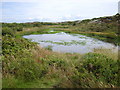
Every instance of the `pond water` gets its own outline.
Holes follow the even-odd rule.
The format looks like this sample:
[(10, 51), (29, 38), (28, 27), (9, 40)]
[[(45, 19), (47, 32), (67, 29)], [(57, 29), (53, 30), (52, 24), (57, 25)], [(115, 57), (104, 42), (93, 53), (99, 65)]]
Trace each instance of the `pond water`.
[(93, 38), (78, 34), (69, 34), (62, 32), (58, 33), (52, 34), (47, 34), (31, 35), (27, 35), (23, 36), (24, 38), (29, 39), (33, 42), (36, 42), (40, 44), (40, 46), (44, 47), (44, 48), (48, 47), (52, 49), (52, 51), (66, 53), (77, 53), (84, 54), (89, 52), (93, 52), (95, 48), (96, 49), (110, 49), (114, 51), (118, 50), (117, 49), (117, 47), (112, 44), (101, 41)]

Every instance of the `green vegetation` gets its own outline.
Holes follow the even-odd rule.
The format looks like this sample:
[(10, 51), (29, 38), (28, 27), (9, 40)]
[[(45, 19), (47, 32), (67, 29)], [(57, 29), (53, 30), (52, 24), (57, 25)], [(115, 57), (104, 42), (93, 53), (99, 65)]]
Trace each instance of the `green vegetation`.
[(71, 42), (67, 42), (63, 41), (59, 42), (49, 41), (41, 41), (39, 42), (44, 42), (49, 43), (61, 45), (68, 46), (75, 44), (76, 45), (85, 45), (86, 44), (85, 40), (84, 42), (72, 40)]
[[(83, 34), (106, 41), (116, 44), (119, 44), (120, 42), (117, 38), (119, 34), (116, 29), (119, 24), (117, 23), (119, 19), (119, 14), (117, 14), (117, 15), (109, 17), (97, 18), (90, 20), (84, 20), (80, 22), (77, 21), (73, 22), (51, 23), (42, 23), (38, 22), (30, 23), (3, 23), (2, 34), (3, 35), (2, 40), (2, 57), (1, 55), (2, 63), (2, 76), (3, 74), (2, 80), (3, 88), (111, 88), (120, 87), (119, 69), (119, 65), (120, 63), (118, 59), (107, 56), (107, 54), (103, 53), (89, 53), (84, 55), (76, 54), (64, 53), (66, 54), (54, 52), (51, 51), (52, 46), (49, 46), (44, 49), (37, 45), (37, 43), (30, 42), (30, 41), (23, 38), (20, 36), (25, 35), (32, 34), (55, 33), (63, 31), (69, 33), (74, 33)], [(71, 42), (64, 42), (60, 43), (56, 42), (50, 42), (53, 43), (67, 45), (71, 44), (72, 43), (77, 44), (80, 42), (76, 42), (75, 41)], [(49, 31), (54, 30), (54, 33)], [(51, 41), (47, 41), (45, 42), (49, 42)], [(82, 43), (83, 45), (86, 43)], [(96, 20), (98, 21), (93, 21)]]
[(103, 17), (91, 19), (82, 20), (82, 21), (66, 22), (62, 22), (61, 25), (68, 27), (67, 29), (65, 28), (62, 29), (67, 30), (73, 33), (74, 31), (74, 33), (78, 33), (82, 34), (95, 38), (108, 42), (112, 43), (116, 45), (119, 45), (120, 43), (119, 37), (120, 38), (118, 29), (119, 27), (120, 14), (115, 14), (117, 15), (107, 17)]

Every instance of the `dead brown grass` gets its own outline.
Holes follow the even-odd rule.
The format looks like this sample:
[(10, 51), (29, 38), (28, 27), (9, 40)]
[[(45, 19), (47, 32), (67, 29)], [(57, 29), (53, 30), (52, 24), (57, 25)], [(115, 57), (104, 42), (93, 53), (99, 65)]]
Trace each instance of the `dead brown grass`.
[(110, 49), (94, 49), (94, 53), (99, 53), (109, 57), (115, 60), (118, 60), (118, 50), (113, 51)]

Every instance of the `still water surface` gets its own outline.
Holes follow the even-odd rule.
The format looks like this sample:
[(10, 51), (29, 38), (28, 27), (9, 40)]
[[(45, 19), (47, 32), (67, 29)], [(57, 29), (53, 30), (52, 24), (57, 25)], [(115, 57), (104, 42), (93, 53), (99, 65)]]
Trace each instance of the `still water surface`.
[(51, 47), (52, 49), (52, 51), (66, 53), (77, 53), (84, 54), (89, 52), (93, 52), (95, 48), (96, 49), (101, 49), (99, 48), (105, 49), (109, 49), (113, 50), (113, 52), (117, 50), (117, 47), (115, 45), (101, 41), (93, 38), (78, 34), (69, 34), (62, 32), (53, 34), (48, 34), (32, 35), (27, 35), (23, 36), (24, 38), (29, 39), (33, 42), (36, 42), (40, 44), (40, 46), (45, 47), (43, 48), (47, 47)]

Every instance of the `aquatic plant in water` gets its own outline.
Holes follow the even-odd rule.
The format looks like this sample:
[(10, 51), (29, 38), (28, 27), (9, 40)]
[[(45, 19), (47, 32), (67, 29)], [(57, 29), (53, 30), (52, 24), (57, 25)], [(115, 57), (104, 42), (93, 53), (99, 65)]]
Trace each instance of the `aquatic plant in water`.
[(75, 45), (73, 44), (78, 45), (85, 45), (87, 43), (84, 41), (79, 41), (71, 40), (71, 42), (66, 42), (64, 41), (60, 42), (56, 42), (48, 40), (46, 41), (39, 41), (41, 42), (50, 43), (60, 45), (65, 45), (66, 46)]

